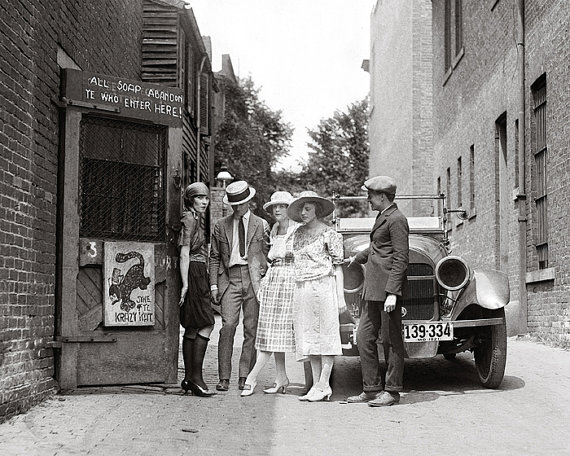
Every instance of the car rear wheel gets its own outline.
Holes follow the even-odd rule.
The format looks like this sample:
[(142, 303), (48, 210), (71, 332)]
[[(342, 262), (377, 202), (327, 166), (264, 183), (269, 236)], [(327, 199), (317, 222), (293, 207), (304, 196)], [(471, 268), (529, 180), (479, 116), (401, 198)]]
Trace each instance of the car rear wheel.
[(474, 354), (475, 362), (479, 378), (483, 386), (490, 388), (497, 388), (503, 380), (506, 362), (507, 346), (507, 334), (504, 308), (500, 308), (487, 317), (500, 318), (503, 320), (501, 324), (487, 327), (485, 332), (482, 336), (480, 342), (474, 350)]

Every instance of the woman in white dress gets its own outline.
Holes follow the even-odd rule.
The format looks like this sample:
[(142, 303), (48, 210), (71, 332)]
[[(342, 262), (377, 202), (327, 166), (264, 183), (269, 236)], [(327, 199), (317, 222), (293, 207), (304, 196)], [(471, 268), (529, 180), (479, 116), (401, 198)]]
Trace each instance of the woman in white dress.
[(258, 352), (256, 363), (246, 380), (241, 396), (245, 397), (253, 394), (257, 381), (257, 377), (270, 358), (273, 353), (276, 365), (276, 379), (272, 387), (264, 390), (266, 394), (284, 393), (289, 383), (285, 366), (285, 353), (295, 351), (293, 327), (292, 306), (293, 291), (295, 286), (292, 249), (293, 235), (299, 224), (289, 219), (287, 209), (293, 198), (289, 192), (279, 191), (272, 195), (270, 201), (263, 206), (264, 210), (270, 212), (276, 220), (270, 234), (270, 249), (268, 255), (270, 266), (265, 277), (262, 279), (258, 295), (260, 306), (258, 325), (255, 346)]
[(306, 395), (298, 399), (313, 402), (329, 399), (332, 394), (330, 378), (334, 362), (334, 355), (342, 355), (339, 327), (339, 313), (346, 312), (346, 304), (344, 298), (342, 265), (344, 256), (342, 236), (320, 219), (334, 211), (334, 203), (310, 191), (305, 191), (290, 204), (288, 210), (289, 218), (304, 224), (296, 230), (293, 246), (296, 285), (293, 300), (293, 316), (296, 344), (297, 361), (309, 360), (314, 380), (313, 386)]

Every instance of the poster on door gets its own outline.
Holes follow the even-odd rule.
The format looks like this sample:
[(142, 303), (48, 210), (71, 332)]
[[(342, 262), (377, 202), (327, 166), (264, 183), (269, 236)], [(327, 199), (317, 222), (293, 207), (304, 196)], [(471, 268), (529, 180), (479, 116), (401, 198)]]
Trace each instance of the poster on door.
[(155, 302), (154, 245), (145, 243), (129, 242), (104, 242), (104, 294), (103, 298), (104, 326), (153, 326), (155, 322)]

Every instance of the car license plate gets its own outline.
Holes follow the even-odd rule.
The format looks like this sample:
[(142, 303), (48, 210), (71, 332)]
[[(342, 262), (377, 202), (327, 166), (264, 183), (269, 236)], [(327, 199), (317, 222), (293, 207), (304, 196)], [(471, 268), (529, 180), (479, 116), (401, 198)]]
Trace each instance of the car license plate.
[(430, 322), (428, 323), (415, 323), (403, 324), (403, 330), (404, 342), (417, 342), (453, 340), (453, 325), (449, 322)]

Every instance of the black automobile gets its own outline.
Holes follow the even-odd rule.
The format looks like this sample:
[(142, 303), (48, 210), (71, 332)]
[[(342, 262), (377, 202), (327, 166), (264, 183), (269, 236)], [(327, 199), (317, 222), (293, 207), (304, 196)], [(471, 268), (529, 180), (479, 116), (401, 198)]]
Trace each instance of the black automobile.
[[(450, 253), (447, 225), (451, 216), (466, 217), (464, 211), (446, 209), (444, 195), (401, 196), (399, 199), (417, 199), (432, 200), (441, 215), (436, 217), (409, 217), (410, 234), (409, 241), (408, 292), (403, 301), (402, 310), (402, 328), (407, 358), (429, 358), (440, 354), (451, 360), (457, 353), (468, 351), (473, 353), (479, 378), (483, 386), (497, 389), (503, 380), (507, 350), (507, 338), (505, 308), (510, 299), (508, 277), (502, 272), (491, 269), (472, 269), (465, 260)], [(355, 322), (341, 320), (341, 337), (344, 355), (350, 356), (359, 355), (356, 336), (362, 304), (361, 292), (363, 286), (364, 266), (352, 264), (349, 268), (346, 263), (344, 267), (345, 293), (346, 304)], [(370, 217), (342, 218), (335, 215), (333, 222), (337, 230), (344, 238), (345, 258), (349, 258), (369, 246), (371, 229), (375, 219)], [(365, 200), (365, 197), (335, 197), (335, 202)]]

